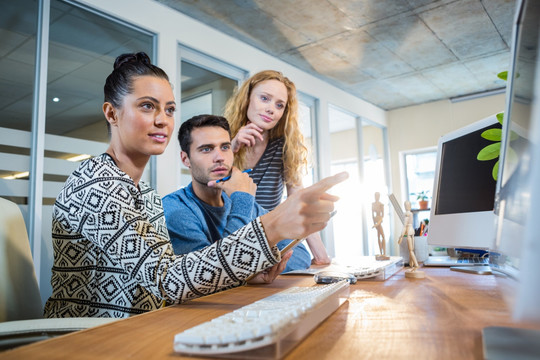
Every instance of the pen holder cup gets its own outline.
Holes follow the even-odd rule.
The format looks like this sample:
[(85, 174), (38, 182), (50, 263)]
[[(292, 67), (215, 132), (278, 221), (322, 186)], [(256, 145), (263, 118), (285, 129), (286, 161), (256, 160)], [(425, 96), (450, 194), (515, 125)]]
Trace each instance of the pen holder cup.
[[(418, 263), (421, 263), (427, 260), (429, 254), (429, 250), (427, 242), (427, 236), (414, 236), (414, 252)], [(409, 251), (407, 242), (405, 237), (401, 243), (399, 248), (400, 254), (403, 258), (403, 262), (407, 264), (409, 263)]]

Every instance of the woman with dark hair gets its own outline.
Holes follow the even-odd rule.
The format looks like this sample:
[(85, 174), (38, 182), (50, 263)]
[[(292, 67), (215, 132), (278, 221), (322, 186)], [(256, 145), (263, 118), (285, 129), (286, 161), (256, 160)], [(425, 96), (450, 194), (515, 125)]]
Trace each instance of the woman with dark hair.
[(152, 64), (146, 53), (120, 55), (116, 60), (113, 71), (106, 80), (103, 112), (108, 123), (111, 136), (110, 145), (104, 154), (85, 161), (69, 177), (56, 200), (53, 211), (52, 231), (54, 258), (51, 280), (53, 291), (45, 306), (46, 317), (126, 317), (159, 308), (163, 302), (178, 303), (242, 284), (254, 274), (253, 283), (270, 283), (283, 269), (290, 253), (282, 257), (274, 244), (283, 239), (302, 237), (325, 226), (337, 198), (324, 192), (334, 184), (342, 180), (343, 176), (326, 179), (286, 202), (275, 211), (261, 216), (229, 236), (204, 249), (181, 256), (174, 256), (169, 239), (159, 195), (140, 179), (151, 156), (163, 153), (173, 132), (176, 106), (171, 86), (165, 72)]

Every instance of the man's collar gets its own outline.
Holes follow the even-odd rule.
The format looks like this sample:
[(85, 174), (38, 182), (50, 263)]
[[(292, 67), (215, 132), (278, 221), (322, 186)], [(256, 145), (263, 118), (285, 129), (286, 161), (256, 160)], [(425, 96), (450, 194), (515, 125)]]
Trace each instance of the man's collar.
[[(216, 207), (220, 207), (224, 206), (223, 193), (222, 189), (214, 188), (210, 188), (207, 186), (201, 184), (197, 184), (192, 181), (189, 185), (194, 195), (198, 200), (203, 202), (208, 205)], [(196, 184), (196, 186), (192, 185)]]

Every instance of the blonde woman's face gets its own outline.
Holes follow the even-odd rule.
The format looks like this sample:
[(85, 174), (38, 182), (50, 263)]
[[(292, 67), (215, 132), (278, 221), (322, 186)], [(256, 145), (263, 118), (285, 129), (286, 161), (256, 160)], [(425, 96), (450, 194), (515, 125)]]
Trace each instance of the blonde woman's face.
[(288, 97), (287, 88), (283, 83), (277, 80), (267, 80), (261, 82), (254, 87), (251, 93), (247, 114), (249, 121), (260, 127), (264, 130), (269, 130), (275, 127), (280, 119), (281, 119), (286, 108)]

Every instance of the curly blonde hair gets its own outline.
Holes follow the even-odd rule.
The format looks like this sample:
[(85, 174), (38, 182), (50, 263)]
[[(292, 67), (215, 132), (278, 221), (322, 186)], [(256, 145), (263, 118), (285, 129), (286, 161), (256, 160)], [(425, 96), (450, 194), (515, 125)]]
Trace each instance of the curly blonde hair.
[[(287, 103), (282, 117), (274, 128), (269, 131), (269, 141), (280, 137), (284, 137), (285, 141), (283, 153), (284, 173), (285, 183), (294, 186), (300, 185), (307, 166), (307, 148), (305, 145), (303, 135), (300, 130), (298, 110), (298, 103), (295, 84), (291, 81), (280, 72), (272, 70), (265, 70), (254, 75), (244, 82), (239, 88), (235, 89), (235, 93), (227, 102), (225, 108), (224, 117), (228, 120), (230, 125), (232, 138), (234, 138), (242, 127), (248, 123), (247, 112), (249, 106), (251, 93), (255, 86), (260, 83), (267, 80), (277, 80), (284, 84), (287, 90), (288, 96)], [(246, 147), (242, 147), (235, 155), (234, 165), (241, 169), (245, 168)]]

